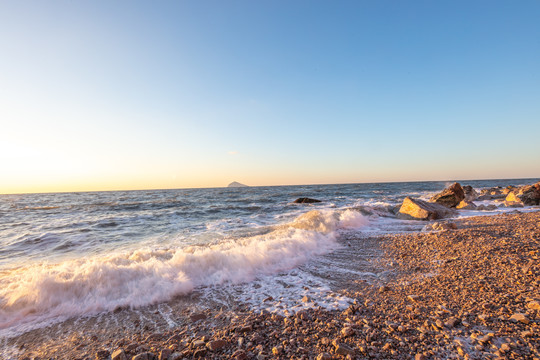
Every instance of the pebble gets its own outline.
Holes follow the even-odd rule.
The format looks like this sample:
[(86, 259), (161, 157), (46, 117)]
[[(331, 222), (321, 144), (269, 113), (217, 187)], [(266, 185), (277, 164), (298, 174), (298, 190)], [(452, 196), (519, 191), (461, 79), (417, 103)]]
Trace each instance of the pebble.
[(110, 354), (111, 353), (107, 350), (100, 350), (96, 352), (95, 357), (96, 360), (105, 360), (109, 358)]
[(149, 352), (146, 352), (139, 354), (133, 357), (132, 360), (154, 360), (155, 356), (153, 353)]
[(206, 315), (202, 313), (197, 313), (199, 314), (193, 314), (190, 316), (190, 320), (193, 322), (196, 322), (200, 320), (204, 320), (208, 318), (207, 317)]
[(518, 322), (520, 322), (525, 324), (529, 324), (530, 322), (526, 314), (520, 313), (514, 313), (509, 319)]
[(333, 358), (333, 356), (328, 353), (324, 352), (325, 353), (321, 353), (317, 356), (316, 360), (332, 360)]
[(249, 358), (244, 350), (238, 350), (234, 352), (232, 356), (234, 360), (246, 360)]
[(538, 301), (532, 301), (527, 304), (527, 308), (535, 310), (540, 310), (540, 302)]
[(223, 340), (213, 340), (215, 341), (211, 341), (206, 344), (209, 350), (210, 349), (212, 351), (217, 351), (223, 348), (228, 345), (227, 341)]
[(339, 342), (336, 346), (335, 353), (339, 355), (352, 355), (354, 354), (354, 350), (350, 347), (347, 345), (340, 343)]
[(117, 349), (112, 353), (111, 358), (113, 360), (128, 360), (128, 359), (126, 355), (124, 350), (122, 349)]

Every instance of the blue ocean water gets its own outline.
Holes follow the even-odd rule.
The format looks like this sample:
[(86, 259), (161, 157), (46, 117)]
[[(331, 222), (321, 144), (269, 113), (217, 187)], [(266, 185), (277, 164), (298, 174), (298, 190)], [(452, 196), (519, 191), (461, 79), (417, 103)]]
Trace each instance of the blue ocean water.
[[(288, 271), (317, 257), (334, 251), (343, 232), (359, 236), (376, 233), (419, 230), (423, 224), (395, 219), (392, 210), (407, 196), (426, 199), (449, 184), (445, 182), (393, 183), (227, 188), (0, 195), (0, 336), (14, 329), (30, 329), (58, 319), (112, 310), (120, 306), (136, 307), (167, 301), (175, 296), (189, 293), (199, 287), (244, 283)], [(478, 189), (497, 186), (532, 184), (538, 179), (461, 181)], [(311, 197), (322, 201), (315, 204), (293, 204), (297, 197)]]

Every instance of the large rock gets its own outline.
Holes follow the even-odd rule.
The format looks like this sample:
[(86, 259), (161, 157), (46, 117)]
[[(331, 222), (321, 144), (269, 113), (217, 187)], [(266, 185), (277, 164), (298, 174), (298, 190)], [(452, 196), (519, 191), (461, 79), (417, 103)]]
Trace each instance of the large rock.
[(477, 197), (476, 200), (481, 201), (486, 200), (490, 200), (503, 199), (507, 196), (505, 195), (507, 194), (503, 193), (503, 188), (499, 186), (500, 187), (496, 187), (484, 189), (481, 190), (480, 196)]
[(540, 205), (540, 182), (533, 185), (527, 185), (519, 188), (511, 192), (509, 192), (505, 199), (505, 203), (510, 204), (521, 204), (531, 206), (536, 205)]
[(447, 207), (456, 207), (461, 201), (465, 199), (465, 194), (460, 184), (456, 182), (451, 185), (445, 189), (440, 193), (434, 196), (429, 201), (434, 202)]
[(414, 199), (406, 197), (403, 202), (400, 209), (398, 214), (398, 218), (410, 220), (410, 219), (419, 220), (435, 220), (455, 215), (456, 214), (455, 210), (450, 209), (440, 204), (427, 202), (422, 200)]
[(321, 202), (320, 200), (304, 197), (303, 197), (295, 200), (294, 203), (317, 203)]
[(466, 185), (462, 187), (465, 197), (464, 201), (470, 202), (474, 200), (478, 197), (478, 193), (476, 191), (473, 187), (469, 185)]
[(471, 201), (463, 200), (456, 206), (457, 209), (466, 210), (473, 210), (477, 209), (477, 208), (476, 204)]

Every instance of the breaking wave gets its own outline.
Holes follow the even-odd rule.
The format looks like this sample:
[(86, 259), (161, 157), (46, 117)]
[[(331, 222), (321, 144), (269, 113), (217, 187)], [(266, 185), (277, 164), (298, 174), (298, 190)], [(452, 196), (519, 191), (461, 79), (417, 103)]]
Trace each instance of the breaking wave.
[(367, 220), (361, 213), (351, 210), (313, 210), (300, 216), (290, 223), (276, 226), (271, 231), (261, 235), (231, 239), (214, 245), (165, 248), (149, 247), (128, 252), (121, 252), (104, 255), (93, 255), (56, 263), (43, 263), (7, 270), (0, 274), (0, 336), (25, 331), (74, 316), (93, 314), (104, 311), (111, 311), (119, 307), (137, 307), (170, 300), (175, 296), (186, 294), (199, 287), (252, 281), (259, 276), (274, 274), (291, 269), (305, 262), (312, 257), (330, 252), (338, 246), (336, 239), (340, 229), (359, 228), (367, 224)]

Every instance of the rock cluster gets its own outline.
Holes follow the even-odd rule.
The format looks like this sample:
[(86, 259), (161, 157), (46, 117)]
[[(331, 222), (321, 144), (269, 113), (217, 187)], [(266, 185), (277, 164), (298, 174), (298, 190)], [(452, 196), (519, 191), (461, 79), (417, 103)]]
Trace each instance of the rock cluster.
[(435, 220), (454, 215), (456, 212), (442, 205), (432, 203), (417, 199), (413, 199), (409, 197), (406, 197), (403, 202), (399, 210), (398, 217), (399, 218), (407, 220), (409, 219), (426, 220)]
[[(432, 202), (443, 205), (450, 208), (455, 207), (462, 201), (465, 199), (465, 194), (463, 189), (459, 183), (455, 182), (440, 193), (434, 196), (429, 200)], [(471, 196), (472, 192), (469, 189), (469, 195)]]
[(510, 206), (514, 205), (529, 206), (540, 205), (540, 182), (532, 185), (528, 185), (511, 190), (507, 195), (505, 199), (505, 204)]

